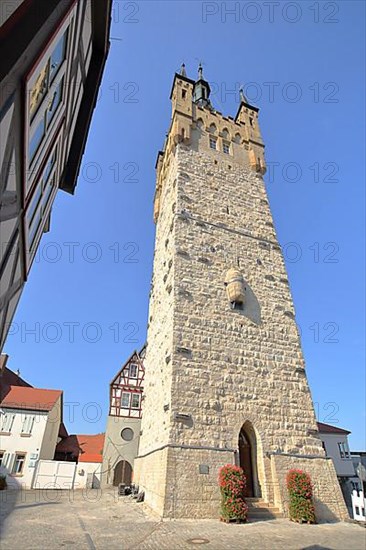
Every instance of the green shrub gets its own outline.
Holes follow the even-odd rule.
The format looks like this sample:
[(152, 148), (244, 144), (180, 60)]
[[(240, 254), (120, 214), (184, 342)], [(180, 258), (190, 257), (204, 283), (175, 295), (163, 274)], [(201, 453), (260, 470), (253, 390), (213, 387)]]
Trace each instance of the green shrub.
[(289, 514), (291, 520), (301, 523), (305, 522), (308, 523), (315, 523), (315, 513), (314, 509), (312, 485), (310, 477), (307, 473), (300, 470), (293, 469), (288, 472), (286, 480), (287, 487), (289, 498)]
[(243, 470), (239, 467), (229, 464), (228, 464), (219, 469), (219, 483), (221, 494), (221, 519), (224, 521), (230, 521), (234, 520), (239, 521), (246, 521), (247, 517), (248, 507), (243, 497), (243, 494), (246, 482)]

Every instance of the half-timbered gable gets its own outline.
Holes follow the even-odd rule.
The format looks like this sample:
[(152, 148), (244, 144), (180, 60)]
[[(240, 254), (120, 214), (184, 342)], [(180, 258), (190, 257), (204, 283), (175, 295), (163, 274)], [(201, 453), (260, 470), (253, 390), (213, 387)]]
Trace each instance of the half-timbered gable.
[(143, 359), (145, 350), (144, 347), (140, 352), (135, 351), (123, 366), (111, 382), (110, 387), (110, 404), (109, 415), (112, 416), (124, 417), (141, 418), (141, 406), (143, 389), (144, 371)]

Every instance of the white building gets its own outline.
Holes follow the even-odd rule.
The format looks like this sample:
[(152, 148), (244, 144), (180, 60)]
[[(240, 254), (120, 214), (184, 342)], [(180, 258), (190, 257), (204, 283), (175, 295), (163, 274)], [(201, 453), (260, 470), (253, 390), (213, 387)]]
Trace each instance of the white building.
[(17, 484), (27, 489), (32, 487), (34, 477), (37, 465), (40, 459), (53, 460), (62, 418), (62, 391), (18, 386), (10, 386), (9, 390), (3, 398), (0, 404), (0, 465), (1, 473), (6, 474), (8, 485), (13, 485)]
[[(348, 435), (352, 432), (333, 426), (318, 422), (319, 436), (327, 456), (332, 458), (345, 501), (350, 515), (354, 519), (359, 519), (365, 511), (364, 498), (360, 481), (355, 470), (354, 460), (352, 458), (348, 443)], [(365, 520), (365, 515), (362, 519)]]

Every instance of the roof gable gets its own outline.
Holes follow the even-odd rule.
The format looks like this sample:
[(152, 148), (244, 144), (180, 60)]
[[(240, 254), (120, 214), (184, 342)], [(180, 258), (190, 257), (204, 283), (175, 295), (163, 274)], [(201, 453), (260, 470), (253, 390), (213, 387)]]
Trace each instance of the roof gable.
[(140, 351), (141, 352), (134, 351), (120, 369), (111, 381), (110, 383), (111, 387), (114, 384), (119, 384), (119, 380), (121, 376), (124, 369), (131, 363), (137, 363), (142, 369), (143, 367), (143, 359), (145, 355), (146, 348), (145, 344)]

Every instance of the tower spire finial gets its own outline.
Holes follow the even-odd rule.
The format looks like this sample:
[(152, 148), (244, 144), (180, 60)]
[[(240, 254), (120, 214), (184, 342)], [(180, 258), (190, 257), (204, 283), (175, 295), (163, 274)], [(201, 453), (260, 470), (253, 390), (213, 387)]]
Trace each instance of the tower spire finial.
[(198, 80), (203, 79), (203, 69), (202, 64), (203, 63), (199, 62), (198, 73)]
[(248, 103), (248, 101), (244, 93), (243, 86), (240, 86), (239, 95), (240, 93), (240, 102)]
[(185, 77), (187, 76), (185, 68), (185, 64), (184, 61), (181, 65), (180, 71), (180, 75), (184, 76)]

